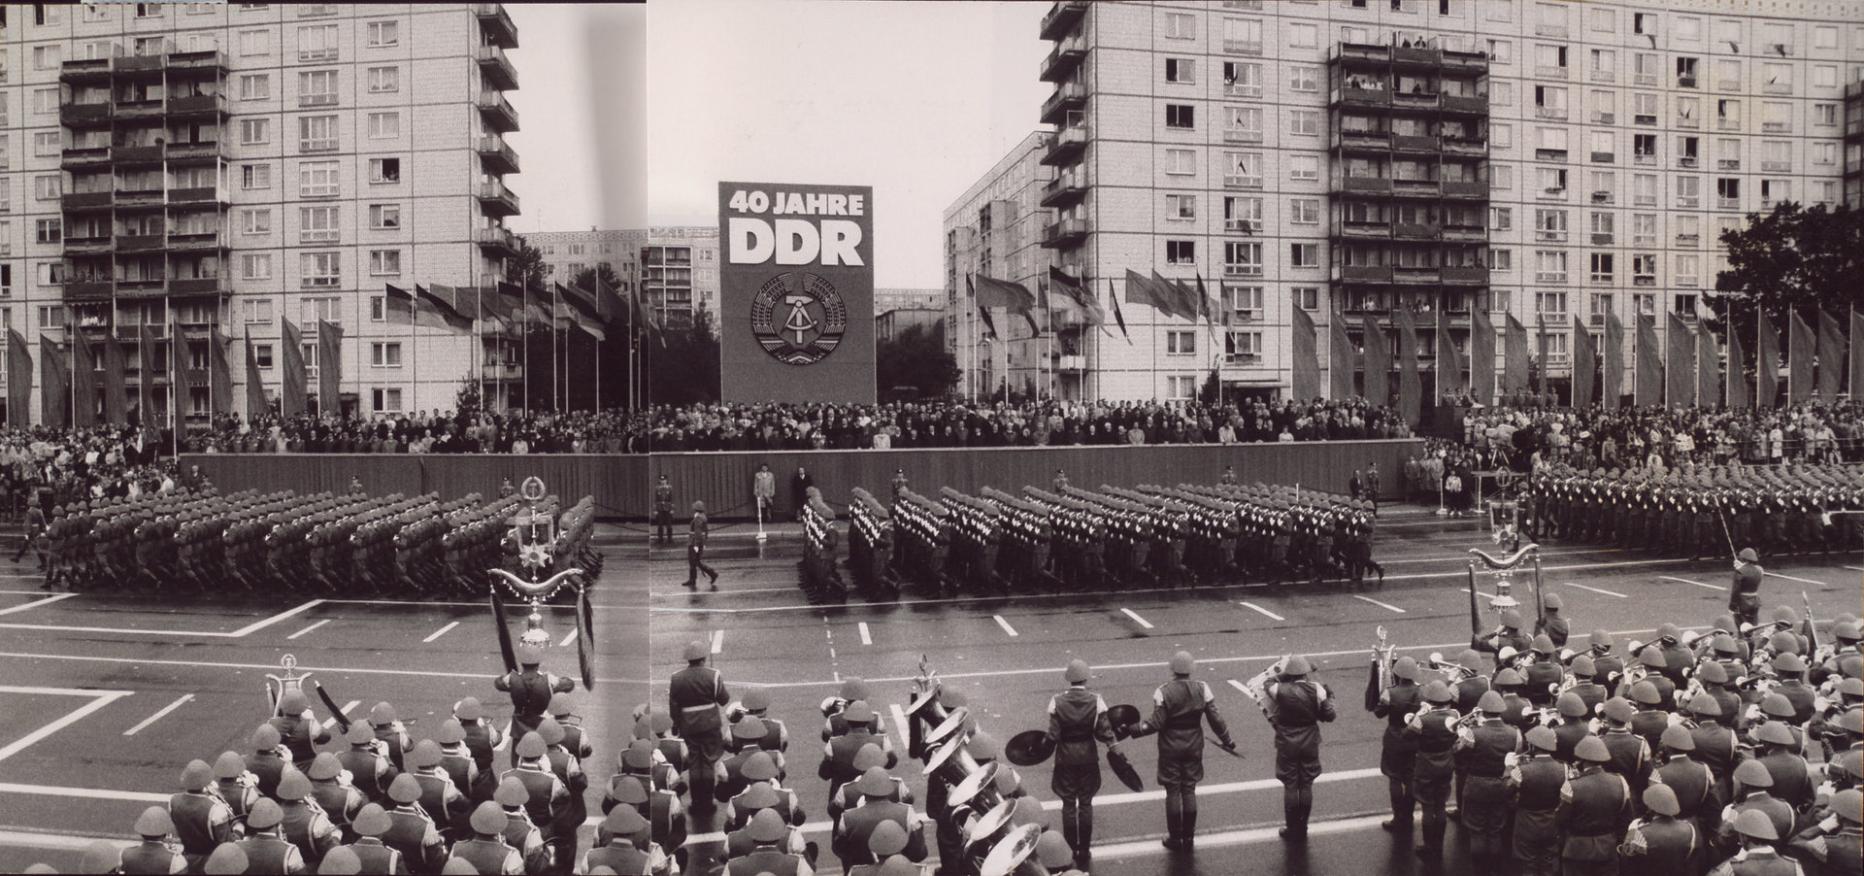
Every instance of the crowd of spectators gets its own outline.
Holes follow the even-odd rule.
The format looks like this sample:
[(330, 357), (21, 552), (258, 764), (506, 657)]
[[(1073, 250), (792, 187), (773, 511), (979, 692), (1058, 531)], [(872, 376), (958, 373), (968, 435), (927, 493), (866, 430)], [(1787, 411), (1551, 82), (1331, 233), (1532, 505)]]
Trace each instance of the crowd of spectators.
[(1463, 447), (1501, 460), (1521, 472), (1561, 460), (1582, 469), (1645, 468), (1662, 470), (1686, 465), (1777, 464), (1786, 461), (1834, 462), (1864, 460), (1864, 403), (1849, 401), (1833, 404), (1802, 404), (1774, 410), (1652, 407), (1577, 410), (1548, 407), (1491, 407), (1474, 412), (1464, 420)]
[(1391, 408), (1369, 406), (1364, 400), (1270, 401), (1247, 399), (1215, 404), (1196, 401), (969, 403), (947, 401), (868, 404), (749, 404), (721, 403), (655, 407), (647, 412), (649, 448), (654, 452), (738, 450), (880, 449), (1102, 445), (1212, 444), (1409, 437), (1411, 430)]
[(205, 453), (423, 453), (446, 454), (475, 453), (526, 454), (573, 453), (643, 453), (647, 450), (641, 418), (619, 409), (597, 411), (541, 412), (444, 412), (435, 410), (360, 418), (303, 415), (292, 417), (269, 415), (248, 420), (232, 414), (219, 416), (211, 430), (193, 433), (181, 441), (183, 451)]
[(160, 441), (136, 431), (119, 427), (98, 427), (81, 429), (54, 430), (41, 428), (0, 431), (0, 489), (4, 489), (4, 512), (10, 516), (24, 513), (28, 507), (37, 506), (43, 510), (73, 502), (105, 497), (130, 497), (175, 489), (179, 475)]

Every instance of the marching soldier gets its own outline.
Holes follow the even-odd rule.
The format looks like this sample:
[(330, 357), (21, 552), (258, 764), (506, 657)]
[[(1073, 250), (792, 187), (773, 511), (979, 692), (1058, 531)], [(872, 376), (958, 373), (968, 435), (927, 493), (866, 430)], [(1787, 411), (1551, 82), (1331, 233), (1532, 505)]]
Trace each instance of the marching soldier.
[(1645, 738), (1633, 732), (1630, 723), (1636, 712), (1630, 703), (1621, 697), (1615, 697), (1604, 703), (1603, 710), (1606, 726), (1599, 738), (1605, 743), (1611, 758), (1605, 766), (1606, 770), (1622, 777), (1626, 780), (1634, 799), (1640, 799), (1649, 781), (1652, 770), (1652, 747)]
[(890, 482), (893, 501), (896, 504), (903, 500), (903, 493), (909, 488), (909, 482), (902, 468), (897, 468)]
[(694, 641), (686, 644), (683, 655), (689, 666), (673, 675), (669, 685), (669, 712), (672, 717), (674, 734), (685, 741), (690, 757), (691, 807), (696, 815), (708, 815), (715, 809), (714, 788), (716, 765), (723, 755), (723, 724), (722, 707), (730, 703), (730, 695), (719, 671), (705, 665), (710, 650), (704, 642)]
[[(1499, 627), (1487, 636), (1475, 638), (1470, 645), (1479, 651), (1497, 654), (1498, 667), (1502, 664), (1500, 655), (1503, 648), (1512, 648), (1515, 653), (1527, 652), (1532, 647), (1532, 639), (1520, 629), (1523, 622), (1518, 610), (1510, 608), (1501, 611)], [(1534, 692), (1530, 691), (1530, 699)]]
[(470, 813), (469, 822), (472, 836), (455, 844), (447, 860), (449, 868), (456, 861), (465, 863), (473, 873), (497, 875), (525, 873), (525, 863), (520, 852), (503, 841), (503, 835), (510, 819), (497, 803), (486, 800)]
[(1543, 633), (1548, 636), (1555, 649), (1563, 649), (1569, 640), (1570, 625), (1560, 613), (1563, 608), (1563, 601), (1557, 593), (1549, 593), (1544, 596), (1542, 603), (1546, 617), (1537, 620), (1534, 632), (1537, 637)]
[(340, 767), (351, 775), (351, 783), (372, 802), (383, 803), (388, 801), (387, 789), (399, 772), (388, 760), (384, 747), (377, 744), (373, 729), (367, 723), (359, 721), (351, 726), (345, 737), (350, 749), (336, 754)]
[(307, 773), (311, 786), (312, 799), (342, 835), (353, 835), (352, 823), (358, 812), (368, 801), (367, 797), (352, 785), (343, 781), (341, 765), (334, 754), (324, 751), (313, 760)]
[(178, 874), (187, 872), (189, 864), (181, 849), (171, 843), (169, 836), (175, 828), (168, 812), (159, 806), (148, 806), (135, 823), (135, 831), (141, 838), (141, 843), (121, 850), (115, 872), (128, 874)]
[[(524, 645), (517, 648), (520, 670), (502, 675), (493, 681), (495, 689), (509, 693), (513, 708), (510, 732), (511, 738), (520, 739), (527, 733), (535, 731), (544, 718), (553, 694), (572, 692), (575, 687), (574, 679), (541, 672), (542, 650), (532, 645)], [(514, 746), (512, 757), (513, 766), (517, 763), (518, 756)]]
[(1757, 552), (1750, 546), (1741, 550), (1735, 564), (1728, 608), (1735, 616), (1737, 621), (1744, 626), (1757, 625), (1760, 604), (1759, 591), (1764, 573), (1763, 568), (1759, 565)]
[(672, 515), (674, 507), (673, 490), (668, 478), (663, 474), (659, 479), (654, 491), (655, 531), (657, 540), (663, 545), (672, 544)]
[(1470, 832), (1471, 854), (1476, 865), (1500, 868), (1503, 858), (1502, 840), (1511, 808), (1505, 775), (1510, 757), (1522, 749), (1522, 733), (1502, 720), (1505, 703), (1500, 692), (1491, 690), (1482, 694), (1476, 707), (1480, 716), (1477, 725), (1460, 729), (1455, 749), (1459, 773), (1468, 776), (1458, 800), (1461, 823)]
[(1615, 874), (1617, 870), (1617, 846), (1632, 817), (1632, 799), (1629, 787), (1622, 776), (1606, 771), (1605, 766), (1611, 759), (1610, 751), (1600, 737), (1588, 736), (1576, 747), (1576, 770), (1561, 790), (1559, 820), (1564, 837), (1561, 855), (1562, 872), (1568, 876), (1584, 874)]
[(290, 751), (294, 764), (302, 770), (316, 754), (315, 746), (330, 742), (330, 735), (313, 716), (308, 701), (300, 689), (285, 690), (279, 698), (275, 716), (267, 721), (278, 730), (282, 742)]
[(1782, 857), (1774, 845), (1783, 838), (1775, 823), (1769, 820), (1765, 813), (1754, 810), (1742, 811), (1733, 821), (1732, 832), (1739, 837), (1740, 852), (1711, 871), (1709, 876), (1772, 876), (1781, 875), (1800, 876), (1804, 871), (1796, 861)]
[(1151, 718), (1135, 724), (1129, 734), (1133, 739), (1159, 733), (1158, 783), (1165, 789), (1168, 836), (1162, 843), (1168, 850), (1192, 850), (1197, 818), (1196, 785), (1203, 779), (1203, 724), (1207, 721), (1221, 748), (1233, 753), (1235, 748), (1227, 727), (1214, 702), (1214, 695), (1207, 683), (1191, 681), (1196, 661), (1189, 652), (1179, 651), (1168, 662), (1173, 679), (1156, 689), (1153, 697), (1154, 709)]
[(693, 515), (689, 525), (687, 552), (688, 562), (688, 577), (684, 584), (687, 588), (696, 588), (697, 574), (703, 571), (708, 577), (711, 590), (717, 591), (716, 582), (719, 576), (704, 560), (704, 551), (709, 535), (709, 526), (703, 502), (694, 502), (692, 506)]
[(298, 848), (281, 836), (280, 825), (284, 815), (278, 804), (270, 799), (261, 799), (254, 807), (247, 819), (248, 832), (245, 838), (235, 842), (234, 846), (243, 852), (248, 864), (247, 872), (292, 874), (307, 872), (306, 864)]
[(1375, 649), (1366, 695), (1366, 709), (1387, 722), (1381, 744), (1380, 770), (1387, 777), (1393, 817), (1381, 825), (1390, 832), (1409, 831), (1413, 823), (1415, 804), (1414, 789), (1416, 742), (1404, 729), (1408, 717), (1422, 705), (1421, 692), (1415, 682), (1418, 669), (1415, 659), (1408, 656), (1397, 658), (1390, 667), (1391, 685), (1380, 690), (1379, 656)]
[(1279, 835), (1285, 840), (1304, 843), (1313, 802), (1312, 784), (1322, 771), (1319, 756), (1320, 733), (1318, 723), (1335, 721), (1337, 714), (1326, 686), (1307, 679), (1312, 667), (1304, 656), (1294, 655), (1283, 668), (1280, 679), (1267, 685), (1264, 701), (1276, 740), (1277, 778), (1284, 786), (1284, 810), (1285, 824)]
[(1791, 844), (1803, 857), (1817, 863), (1817, 876), (1831, 874), (1854, 874), (1864, 870), (1864, 798), (1864, 793), (1853, 787), (1834, 794), (1829, 807), (1830, 817), (1821, 823), (1802, 832)]
[(1556, 876), (1559, 872), (1562, 845), (1559, 818), (1567, 774), (1566, 766), (1555, 757), (1558, 740), (1551, 728), (1537, 725), (1526, 733), (1528, 747), (1521, 758), (1509, 771), (1507, 781), (1515, 807), (1512, 853), (1523, 876)]
[(1111, 728), (1104, 699), (1086, 688), (1091, 671), (1084, 661), (1077, 659), (1069, 662), (1064, 674), (1068, 689), (1051, 697), (1048, 707), (1048, 739), (1055, 747), (1055, 764), (1050, 786), (1062, 804), (1062, 837), (1074, 852), (1074, 866), (1087, 870), (1090, 864), (1093, 829), (1093, 799), (1101, 786), (1100, 744), (1116, 750), (1118, 743)]
[(1633, 821), (1627, 831), (1625, 841), (1618, 848), (1621, 870), (1656, 876), (1692, 876), (1696, 871), (1694, 864), (1703, 845), (1699, 831), (1693, 820), (1680, 816), (1681, 809), (1672, 789), (1660, 784), (1654, 784), (1645, 790), (1641, 796), (1644, 807), (1650, 814), (1650, 819)]
[(1416, 748), (1414, 772), (1415, 794), (1423, 809), (1423, 838), (1416, 854), (1427, 861), (1440, 860), (1447, 823), (1446, 805), (1452, 791), (1454, 768), (1453, 748), (1458, 738), (1456, 726), (1459, 717), (1453, 707), (1454, 695), (1447, 684), (1433, 680), (1425, 687), (1423, 698), (1427, 706), (1425, 710), (1408, 716), (1403, 732), (1415, 740)]

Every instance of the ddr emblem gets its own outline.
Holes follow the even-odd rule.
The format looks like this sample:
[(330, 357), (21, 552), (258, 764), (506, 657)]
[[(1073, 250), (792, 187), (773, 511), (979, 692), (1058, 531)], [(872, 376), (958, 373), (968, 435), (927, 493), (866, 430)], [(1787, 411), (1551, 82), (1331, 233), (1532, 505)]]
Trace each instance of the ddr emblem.
[(847, 329), (848, 309), (841, 296), (826, 279), (808, 272), (785, 272), (772, 277), (764, 283), (753, 298), (751, 312), (752, 332), (762, 347), (774, 358), (789, 365), (806, 366), (822, 361), (836, 349)]

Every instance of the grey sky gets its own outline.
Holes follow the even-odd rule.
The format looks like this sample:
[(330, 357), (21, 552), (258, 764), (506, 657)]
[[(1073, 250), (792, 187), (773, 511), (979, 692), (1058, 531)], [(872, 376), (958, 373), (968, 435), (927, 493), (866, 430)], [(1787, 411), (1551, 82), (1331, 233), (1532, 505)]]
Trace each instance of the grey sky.
[(942, 286), (942, 210), (1019, 140), (1038, 127), (1039, 106), (1052, 87), (1036, 79), (1038, 63), (1050, 48), (1036, 33), (1047, 2), (1002, 3), (852, 2), (745, 0), (681, 0), (652, 4), (648, 105), (649, 219), (655, 224), (717, 224), (717, 182), (727, 180), (868, 185), (874, 186), (876, 284), (883, 287)]
[(645, 113), (646, 9), (645, 5), (513, 4), (505, 5), (519, 31), (520, 48), (512, 53), (522, 88), (507, 95), (520, 115), (521, 129), (507, 138), (519, 155), (523, 170), (511, 184), (523, 199), (523, 213), (508, 222), (519, 232), (635, 227), (645, 224), (645, 138), (640, 120)]

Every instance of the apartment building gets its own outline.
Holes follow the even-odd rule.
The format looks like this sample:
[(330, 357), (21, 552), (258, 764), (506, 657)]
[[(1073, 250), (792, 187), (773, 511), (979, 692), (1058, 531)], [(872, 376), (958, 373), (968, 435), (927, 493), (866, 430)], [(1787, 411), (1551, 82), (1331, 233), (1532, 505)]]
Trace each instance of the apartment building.
[(607, 265), (622, 285), (616, 290), (625, 296), (633, 294), (639, 279), (640, 252), (647, 235), (645, 230), (590, 229), (586, 231), (566, 231), (534, 232), (521, 235), (525, 243), (538, 249), (552, 279), (568, 284), (584, 271)]
[(719, 312), (719, 229), (715, 226), (663, 226), (644, 229), (640, 252), (640, 290), (643, 304), (651, 311), (659, 324), (669, 329), (679, 329), (691, 326), (695, 313), (703, 309), (712, 315), (715, 327), (722, 316)]
[[(80, 335), (98, 343), (111, 333), (128, 345), (130, 399), (161, 423), (179, 386), (189, 423), (206, 423), (215, 398), (245, 398), (244, 339), (252, 345), (268, 398), (281, 389), (280, 316), (302, 328), (312, 391), (317, 388), (319, 320), (342, 327), (341, 408), (359, 414), (450, 408), (462, 383), (479, 383), (492, 408), (514, 403), (519, 386), (517, 339), (492, 332), (411, 327), (394, 318), (384, 287), (434, 285), (493, 291), (516, 242), (503, 223), (521, 207), (504, 178), (519, 171), (518, 157), (504, 139), (520, 122), (504, 93), (519, 86), (508, 51), (518, 47), (518, 30), (501, 4), (118, 4), (6, 6), (0, 38), (0, 319), (28, 339), (36, 359), (41, 335), (68, 345)], [(229, 338), (233, 389), (212, 386), (210, 343)], [(169, 344), (181, 344), (182, 374), (169, 373)]]
[[(1567, 379), (1572, 317), (1578, 314), (1598, 334), (1609, 311), (1631, 326), (1635, 317), (1673, 311), (1692, 321), (1723, 262), (1717, 235), (1782, 202), (1840, 204), (1857, 178), (1856, 82), (1864, 77), (1864, 5), (1810, 0), (1674, 0), (1576, 3), (1545, 0), (1229, 0), (1167, 3), (1056, 2), (1041, 21), (1039, 36), (1053, 45), (1036, 74), (1056, 87), (1037, 117), (1050, 126), (1032, 179), (1047, 187), (1038, 203), (1044, 259), (1011, 278), (1031, 284), (1052, 264), (1120, 294), (1132, 342), (1077, 329), (1083, 379), (1056, 368), (1055, 391), (1104, 398), (1188, 397), (1214, 367), (1229, 390), (1246, 395), (1286, 394), (1291, 385), (1290, 322), (1294, 306), (1310, 310), (1320, 329), (1323, 369), (1333, 313), (1344, 313), (1356, 343), (1367, 312), (1384, 327), (1391, 307), (1446, 308), (1454, 346), (1466, 351), (1470, 308), (1546, 326), (1533, 351), (1558, 387)], [(1216, 331), (1124, 302), (1126, 269), (1207, 284), (1220, 313)], [(963, 270), (975, 270), (976, 215), (952, 226), (947, 216), (947, 293), (962, 295)], [(1433, 318), (1419, 320), (1421, 360), (1431, 369)], [(972, 189), (1005, 186), (1003, 162)]]
[[(1081, 383), (1088, 371), (1078, 354), (1064, 363), (1045, 358), (1043, 341), (1033, 335), (1027, 322), (1019, 318), (992, 325), (983, 321), (966, 296), (967, 278), (979, 274), (1020, 283), (1032, 290), (1045, 281), (1051, 257), (1041, 246), (1048, 225), (1056, 221), (1045, 205), (1045, 187), (1054, 176), (1053, 170), (1042, 163), (1056, 135), (1037, 131), (1023, 138), (1009, 153), (943, 212), (946, 321), (944, 337), (965, 376), (958, 390), (963, 394), (992, 396), (1009, 390), (1047, 393), (1045, 386), (1067, 385), (1069, 393), (1088, 393)], [(1044, 382), (1049, 371), (1054, 370), (1054, 384)]]

